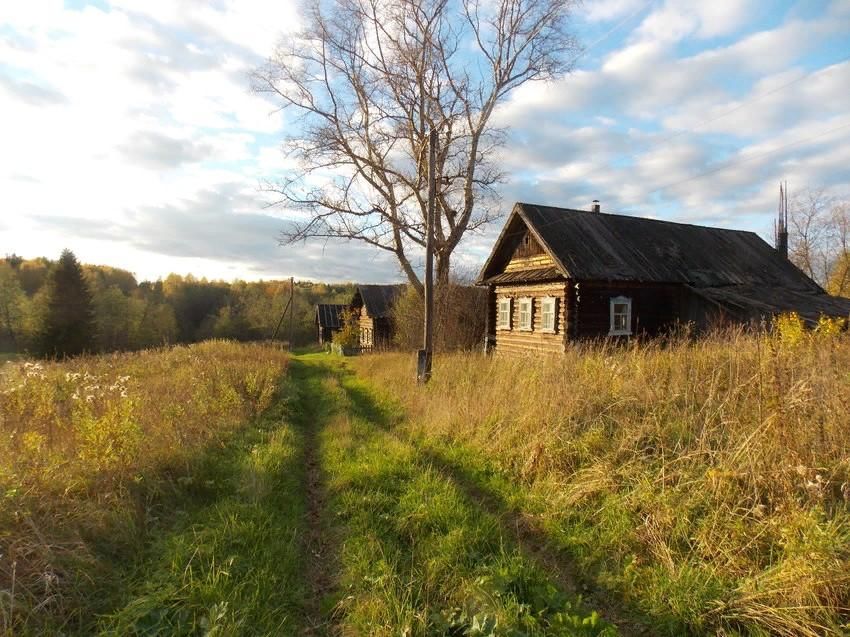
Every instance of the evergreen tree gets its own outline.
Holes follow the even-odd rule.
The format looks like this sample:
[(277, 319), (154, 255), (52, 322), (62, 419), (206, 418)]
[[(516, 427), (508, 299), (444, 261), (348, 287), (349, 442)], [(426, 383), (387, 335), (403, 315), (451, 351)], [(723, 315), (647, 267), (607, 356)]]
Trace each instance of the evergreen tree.
[(51, 277), (47, 312), (42, 338), (41, 348), (44, 355), (53, 357), (74, 356), (93, 349), (95, 329), (92, 296), (84, 280), (82, 268), (73, 253), (66, 248), (63, 252)]

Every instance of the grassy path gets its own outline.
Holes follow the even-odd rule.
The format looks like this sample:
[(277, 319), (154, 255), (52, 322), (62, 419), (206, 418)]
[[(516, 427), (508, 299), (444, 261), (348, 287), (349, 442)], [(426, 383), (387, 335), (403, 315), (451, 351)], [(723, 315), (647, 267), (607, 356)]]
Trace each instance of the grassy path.
[(302, 545), (302, 551), (305, 557), (304, 579), (306, 595), (302, 619), (305, 635), (324, 635), (330, 631), (330, 621), (333, 599), (329, 597), (333, 590), (335, 565), (334, 544), (328, 535), (327, 500), (324, 475), (319, 454), (319, 432), (330, 416), (334, 405), (324, 393), (324, 375), (319, 368), (298, 362), (289, 370), (297, 398), (289, 407), (290, 419), (303, 433), (304, 447), (304, 492), (306, 503), (306, 531)]
[(304, 356), (292, 364), (293, 377), (313, 395), (316, 432), (326, 510), (319, 518), (323, 538), (333, 538), (333, 584), (324, 590), (325, 633), (329, 634), (407, 635), (615, 635), (617, 630), (586, 609), (554, 572), (516, 542), (516, 535), (505, 530), (502, 519), (488, 510), (451, 475), (409, 442), (398, 438), (391, 429), (396, 413), (378, 401), (372, 389), (332, 358), (321, 355)]
[(254, 426), (211, 455), (191, 486), (174, 523), (152, 546), (129, 584), (124, 606), (99, 621), (102, 635), (206, 635), (533, 636), (577, 636), (616, 635), (618, 631), (581, 602), (565, 570), (531, 542), (530, 532), (498, 512), (491, 498), (471, 487), (443, 461), (415, 443), (397, 436), (393, 426), (399, 415), (338, 359), (326, 355), (301, 355), (292, 360), (283, 400)]

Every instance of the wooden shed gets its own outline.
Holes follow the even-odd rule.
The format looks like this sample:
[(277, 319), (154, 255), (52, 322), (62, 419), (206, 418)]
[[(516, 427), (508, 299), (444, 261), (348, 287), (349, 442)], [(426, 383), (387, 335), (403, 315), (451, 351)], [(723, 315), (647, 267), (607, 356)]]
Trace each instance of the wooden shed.
[(500, 351), (564, 351), (570, 340), (601, 337), (624, 338), (637, 334), (656, 335), (677, 322), (690, 322), (699, 330), (721, 322), (747, 322), (794, 310), (807, 321), (815, 321), (822, 315), (846, 317), (850, 312), (850, 299), (830, 296), (783, 255), (754, 233), (598, 212), (516, 203), (477, 281), (488, 289), (487, 340)]
[(392, 343), (393, 330), (392, 311), (394, 303), (403, 293), (406, 286), (402, 285), (358, 285), (350, 306), (359, 314), (360, 336), (360, 344), (362, 350), (387, 349)]
[(343, 326), (343, 315), (349, 306), (342, 304), (317, 304), (315, 321), (317, 329), (318, 344), (322, 345), (333, 341), (334, 336)]

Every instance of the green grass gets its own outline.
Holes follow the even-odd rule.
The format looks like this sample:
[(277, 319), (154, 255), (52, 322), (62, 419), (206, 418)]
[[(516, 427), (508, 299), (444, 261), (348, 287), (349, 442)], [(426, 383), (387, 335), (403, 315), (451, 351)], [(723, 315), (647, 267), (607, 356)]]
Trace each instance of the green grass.
[(196, 635), (205, 634), (297, 635), (304, 601), (303, 563), (301, 545), (304, 524), (303, 475), (303, 432), (284, 421), (281, 402), (255, 423), (206, 459), (197, 473), (184, 479), (184, 485), (191, 487), (176, 505), (177, 524), (149, 546), (148, 557), (137, 566), (124, 606), (100, 620), (101, 635)]
[[(0, 581), (0, 634), (135, 635), (234, 635), (577, 636), (618, 635), (618, 630), (595, 611), (595, 601), (584, 603), (563, 563), (544, 554), (517, 517), (494, 500), (474, 474), (460, 472), (432, 448), (400, 436), (403, 414), (396, 403), (382, 399), (374, 387), (354, 375), (343, 358), (313, 352), (290, 359), (285, 380), (272, 397), (273, 386), (263, 384), (264, 410), (234, 409), (235, 420), (199, 399), (191, 405), (208, 410), (190, 422), (214, 427), (184, 451), (159, 439), (168, 431), (155, 411), (193, 395), (175, 387), (166, 402), (164, 392), (138, 400), (137, 411), (146, 421), (145, 449), (157, 449), (157, 462), (141, 451), (126, 479), (105, 490), (77, 497), (72, 506), (33, 512), (30, 519), (51, 523), (51, 537), (60, 537), (55, 529), (67, 528), (77, 544), (31, 543), (46, 553), (38, 562), (74, 581), (62, 581), (63, 597), (35, 590), (39, 580), (33, 575), (29, 590), (57, 605), (39, 615), (37, 603), (25, 610), (15, 589)], [(27, 398), (44, 388), (38, 404), (62, 406), (48, 390), (69, 377), (65, 368), (39, 368), (28, 377)], [(235, 396), (224, 381), (237, 364), (200, 366), (201, 358), (178, 369), (209, 378), (208, 396)], [(14, 512), (5, 504), (4, 516), (28, 515), (18, 494)], [(240, 373), (248, 393), (259, 382), (253, 375)], [(184, 435), (187, 421), (174, 420), (175, 431)], [(19, 423), (25, 423), (27, 410), (20, 408)]]
[(327, 536), (344, 537), (337, 559), (335, 620), (344, 634), (405, 635), (616, 635), (616, 629), (586, 608), (576, 596), (556, 584), (544, 567), (521, 549), (514, 534), (504, 527), (504, 520), (486, 510), (453, 476), (426, 459), (416, 447), (394, 435), (391, 428), (398, 413), (390, 404), (380, 402), (371, 387), (348, 372), (335, 356), (306, 356), (292, 363), (293, 375), (309, 379), (316, 402), (323, 403), (319, 450), (331, 514), (325, 520)]
[[(254, 439), (259, 446), (257, 460), (268, 463), (263, 451), (289, 441), (276, 431), (287, 426), (280, 419), (280, 380), (289, 356), (273, 348), (216, 341), (196, 345), (132, 353), (80, 357), (60, 362), (32, 361), (0, 365), (0, 635), (93, 634), (102, 616), (112, 614), (138, 592), (140, 560), (147, 560), (145, 575), (153, 573), (152, 558), (174, 552), (166, 539), (187, 529), (215, 527), (203, 510), (220, 505), (226, 515), (229, 496), (253, 485), (256, 495), (261, 481), (273, 478), (266, 465), (251, 466)], [(293, 458), (280, 473), (297, 475), (302, 464)], [(266, 431), (270, 440), (260, 440), (258, 430)]]
[(612, 616), (624, 633), (643, 630), (652, 635), (820, 636), (850, 634), (850, 505), (847, 398), (850, 393), (850, 338), (815, 333), (787, 343), (782, 337), (732, 333), (698, 341), (634, 344), (626, 348), (587, 345), (553, 358), (507, 357), (460, 354), (442, 355), (429, 387), (418, 387), (409, 381), (414, 366), (411, 355), (391, 354), (361, 358), (350, 363), (362, 379), (381, 389), (383, 405), (405, 412), (392, 429), (416, 447), (421, 457), (443, 468), (487, 500), (489, 509), (516, 520), (532, 520), (535, 540), (572, 567), (594, 608), (616, 609)]

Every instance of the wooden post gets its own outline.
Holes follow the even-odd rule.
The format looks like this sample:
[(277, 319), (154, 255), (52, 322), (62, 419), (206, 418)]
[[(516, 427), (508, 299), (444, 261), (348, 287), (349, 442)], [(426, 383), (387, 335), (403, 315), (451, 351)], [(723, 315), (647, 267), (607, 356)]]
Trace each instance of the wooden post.
[(281, 326), (283, 321), (286, 316), (292, 302), (292, 296), (291, 294), (288, 300), (272, 335), (272, 340), (276, 340)]
[(294, 277), (291, 277), (290, 281), (291, 285), (290, 304), (290, 310), (289, 341), (288, 347), (291, 352), (292, 350), (293, 329), (294, 323)]
[(423, 349), (419, 351), (417, 369), (417, 379), (420, 384), (426, 383), (430, 380), (432, 368), (434, 295), (433, 284), (433, 233), (435, 221), (435, 206), (436, 188), (435, 171), (437, 136), (437, 131), (432, 128), (429, 137), (428, 180), (428, 193), (426, 227), (426, 251), (424, 292), (425, 300), (424, 340)]

